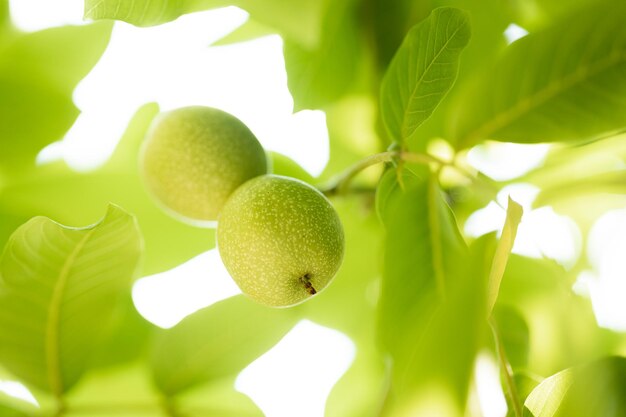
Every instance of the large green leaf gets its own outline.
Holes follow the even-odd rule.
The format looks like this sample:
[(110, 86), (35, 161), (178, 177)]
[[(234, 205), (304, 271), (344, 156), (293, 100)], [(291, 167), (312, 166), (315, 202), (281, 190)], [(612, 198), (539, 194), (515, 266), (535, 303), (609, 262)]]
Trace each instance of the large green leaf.
[(626, 127), (623, 115), (626, 110), (626, 28), (623, 24), (626, 14), (626, 3), (601, 2), (572, 15), (544, 30), (529, 35), (512, 44), (490, 70), (484, 71), (478, 79), (467, 88), (459, 105), (453, 131), (459, 147), (468, 147), (484, 139), (526, 143), (554, 141), (583, 141), (606, 135)]
[(288, 76), (288, 87), (294, 99), (294, 110), (324, 108), (353, 88), (356, 80), (355, 74), (361, 62), (362, 53), (357, 24), (357, 12), (354, 0), (322, 1), (326, 6), (321, 28), (320, 40), (313, 48), (294, 41), (286, 40), (284, 46), (285, 64)]
[(391, 137), (398, 142), (403, 142), (411, 137), (419, 126), (428, 118), (455, 82), (460, 54), (470, 39), (470, 30), (469, 15), (465, 12), (452, 8), (438, 8), (424, 21), (414, 27), (407, 35), (391, 63), (383, 80), (381, 91), (381, 108), (383, 120)]
[[(130, 211), (136, 216), (145, 241), (145, 256), (142, 273), (146, 275), (170, 269), (209, 249), (214, 245), (213, 230), (202, 229), (185, 224), (164, 213), (147, 193), (140, 178), (138, 167), (139, 151), (145, 133), (158, 110), (157, 104), (147, 104), (137, 111), (110, 160), (97, 170), (86, 173), (75, 172), (61, 162), (37, 167), (30, 175), (8, 184), (0, 193), (0, 232), (11, 232), (2, 225), (6, 218), (10, 224), (21, 218), (44, 214), (66, 224), (87, 223), (100, 214), (103, 206), (110, 202), (121, 205)], [(0, 235), (1, 247), (8, 235)]]
[(510, 22), (510, 18), (504, 11), (504, 2), (497, 0), (482, 0), (478, 1), (456, 0), (426, 0), (417, 2), (410, 2), (417, 7), (424, 8), (428, 11), (437, 7), (456, 7), (468, 12), (471, 18), (471, 39), (463, 51), (459, 67), (457, 80), (440, 104), (429, 118), (419, 127), (419, 131), (408, 142), (409, 149), (422, 152), (426, 151), (429, 141), (433, 138), (447, 138), (449, 134), (449, 128), (450, 120), (455, 117), (457, 111), (457, 101), (466, 83), (476, 75), (485, 70), (507, 45), (503, 33)]
[(92, 25), (59, 27), (27, 34), (12, 35), (4, 46), (0, 41), (0, 116), (0, 174), (8, 175), (25, 169), (34, 165), (36, 155), (44, 146), (63, 137), (78, 115), (78, 110), (72, 102), (72, 92), (76, 84), (88, 73), (98, 60), (108, 43), (112, 24), (101, 22)]
[(455, 409), (463, 409), (476, 351), (486, 322), (485, 294), (487, 266), (483, 241), (473, 247), (471, 258), (456, 227), (455, 221), (443, 198), (432, 174), (426, 173), (420, 178), (407, 172), (403, 173), (401, 186), (394, 170), (389, 170), (382, 179), (377, 194), (378, 209), (386, 231), (383, 277), (378, 313), (379, 317), (378, 330), (383, 347), (393, 358), (392, 379), (393, 409), (419, 392), (424, 392), (436, 386), (445, 389)]
[(75, 384), (87, 367), (90, 354), (100, 341), (102, 330), (111, 319), (120, 294), (129, 288), (136, 272), (142, 248), (142, 241), (134, 218), (116, 206), (110, 206), (105, 217), (97, 224), (84, 228), (68, 228), (42, 216), (34, 218), (21, 227), (12, 235), (5, 248), (0, 265), (0, 359), (7, 369), (27, 383), (60, 396)]
[(548, 378), (538, 385), (528, 397), (525, 404), (529, 416), (540, 417), (587, 417), (591, 416), (616, 417), (626, 415), (626, 358), (620, 357), (609, 357), (578, 367), (565, 370)]
[(276, 28), (279, 33), (297, 42), (307, 45), (314, 45), (318, 40), (322, 6), (324, 2), (316, 0), (306, 0), (295, 2), (287, 0), (267, 0), (260, 2), (256, 0), (84, 0), (84, 17), (88, 19), (112, 19), (121, 20), (139, 26), (148, 26), (161, 24), (175, 19), (184, 14), (198, 11), (218, 8), (232, 5), (240, 7), (248, 11), (255, 20), (265, 25)]
[(154, 380), (159, 389), (167, 395), (173, 395), (199, 384), (236, 374), (255, 359), (274, 345), (295, 323), (296, 316), (289, 310), (268, 308), (257, 304), (243, 296), (236, 296), (199, 311), (186, 318), (172, 329), (166, 330), (157, 338), (151, 361)]

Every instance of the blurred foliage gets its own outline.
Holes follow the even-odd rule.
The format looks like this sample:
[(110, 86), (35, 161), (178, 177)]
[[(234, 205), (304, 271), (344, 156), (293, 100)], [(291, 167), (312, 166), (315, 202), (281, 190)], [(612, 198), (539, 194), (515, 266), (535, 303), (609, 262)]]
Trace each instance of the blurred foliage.
[[(324, 413), (331, 417), (423, 416), (472, 416), (466, 405), (478, 352), (483, 351), (498, 360), (510, 417), (619, 416), (626, 412), (625, 334), (599, 327), (588, 297), (572, 292), (578, 273), (588, 265), (583, 256), (571, 271), (550, 260), (510, 255), (522, 211), (511, 202), (503, 232), (470, 239), (461, 232), (465, 219), (494, 199), (504, 186), (523, 181), (540, 188), (534, 207), (547, 205), (573, 218), (585, 236), (600, 214), (626, 205), (626, 141), (618, 133), (626, 130), (626, 6), (620, 2), (581, 0), (301, 0), (85, 0), (85, 18), (105, 21), (24, 33), (10, 23), (7, 0), (0, 0), (0, 248), (5, 248), (0, 263), (0, 379), (22, 381), (35, 394), (40, 410), (0, 391), (0, 416), (262, 416), (262, 412), (249, 398), (233, 389), (237, 373), (279, 341), (301, 318), (344, 332), (356, 345), (355, 361), (332, 389)], [(109, 161), (89, 172), (76, 172), (63, 161), (35, 164), (43, 147), (62, 139), (80, 112), (72, 101), (72, 90), (96, 63), (108, 44), (113, 19), (144, 27), (168, 22), (185, 14), (229, 5), (239, 6), (251, 14), (246, 23), (214, 44), (226, 45), (276, 33), (283, 37), (288, 84), (296, 109), (324, 109), (330, 138), (330, 160), (321, 176), (314, 178), (289, 157), (269, 152), (274, 174), (291, 176), (327, 189), (346, 178), (347, 168), (370, 155), (390, 149), (386, 163), (357, 172), (344, 194), (331, 196), (345, 228), (346, 250), (343, 264), (331, 287), (311, 300), (289, 310), (268, 310), (238, 295), (196, 312), (171, 329), (158, 329), (137, 313), (130, 295), (132, 279), (168, 270), (215, 246), (214, 231), (183, 224), (163, 213), (146, 194), (136, 167), (142, 139), (159, 107), (148, 103), (136, 111)], [(542, 165), (512, 181), (498, 182), (468, 166), (465, 149), (488, 140), (554, 144)], [(514, 22), (531, 34), (508, 45), (503, 31)], [(445, 143), (450, 155), (426, 155), (434, 142)], [(112, 202), (109, 218), (89, 228)]]
[(0, 178), (5, 177), (11, 178), (34, 166), (36, 154), (46, 145), (62, 138), (66, 131), (71, 127), (79, 112), (72, 101), (72, 92), (77, 83), (88, 73), (98, 60), (108, 43), (112, 24), (100, 22), (84, 26), (70, 26), (49, 29), (33, 33), (20, 33), (16, 31), (0, 31), (0, 116)]
[(272, 346), (295, 324), (293, 311), (289, 310), (271, 309), (263, 307), (240, 295), (223, 301), (197, 312), (184, 320), (173, 328), (162, 332), (155, 339), (151, 362), (154, 380), (158, 388), (167, 395), (171, 396), (200, 383), (236, 374)]
[(589, 141), (623, 129), (623, 114), (626, 109), (626, 83), (622, 77), (625, 71), (626, 35), (623, 20), (626, 15), (626, 4), (610, 2), (612, 12), (607, 14), (606, 9), (594, 4), (545, 29), (531, 34), (511, 44), (490, 70), (486, 71), (468, 86), (459, 105), (459, 112), (451, 123), (458, 147), (468, 147), (485, 138), (510, 142), (531, 143), (554, 141)]

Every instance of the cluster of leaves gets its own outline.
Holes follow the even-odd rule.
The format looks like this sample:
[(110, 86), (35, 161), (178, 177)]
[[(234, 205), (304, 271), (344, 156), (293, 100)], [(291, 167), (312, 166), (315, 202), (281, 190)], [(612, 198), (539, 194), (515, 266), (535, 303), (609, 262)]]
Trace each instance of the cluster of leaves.
[[(519, 206), (510, 200), (501, 238), (491, 234), (470, 242), (458, 229), (470, 213), (491, 201), (506, 183), (496, 183), (478, 173), (445, 187), (440, 180), (445, 165), (436, 159), (421, 159), (431, 138), (445, 138), (461, 160), (465, 149), (488, 140), (523, 143), (558, 142), (543, 166), (521, 178), (542, 188), (536, 204), (550, 204), (575, 218), (585, 234), (597, 215), (624, 202), (626, 146), (618, 133), (626, 127), (626, 5), (597, 1), (403, 0), (306, 0), (295, 2), (275, 0), (85, 0), (85, 16), (98, 22), (23, 34), (11, 25), (6, 0), (0, 0), (0, 243), (0, 377), (22, 381), (37, 395), (41, 410), (11, 397), (0, 395), (0, 416), (57, 415), (189, 415), (250, 416), (262, 414), (248, 398), (232, 389), (238, 372), (277, 342), (302, 317), (345, 332), (357, 345), (357, 357), (327, 399), (327, 416), (412, 416), (434, 410), (441, 416), (477, 415), (468, 404), (475, 358), (481, 350), (491, 351), (499, 360), (510, 416), (616, 416), (626, 414), (626, 358), (624, 336), (597, 327), (589, 301), (571, 293), (574, 276), (587, 265), (583, 258), (569, 272), (550, 260), (509, 255), (522, 214)], [(248, 22), (219, 42), (225, 44), (274, 33), (282, 34), (288, 78), (296, 109), (311, 108), (326, 110), (331, 141), (331, 160), (321, 178), (313, 179), (280, 155), (273, 161), (276, 172), (323, 184), (348, 165), (393, 144), (393, 161), (378, 182), (364, 180), (358, 194), (334, 195), (332, 199), (345, 225), (346, 259), (335, 281), (321, 296), (289, 310), (270, 310), (237, 296), (197, 312), (170, 330), (159, 330), (142, 319), (131, 304), (130, 291), (133, 279), (172, 268), (215, 245), (211, 231), (189, 227), (166, 216), (150, 201), (137, 176), (137, 150), (158, 106), (148, 103), (137, 111), (110, 161), (95, 171), (77, 174), (61, 162), (35, 166), (36, 154), (46, 145), (61, 138), (78, 115), (70, 96), (75, 85), (95, 64), (107, 44), (114, 19), (142, 26), (165, 23), (183, 14), (233, 4), (251, 13)], [(502, 32), (513, 22), (528, 28), (529, 35), (508, 46)], [(109, 207), (97, 224), (83, 228), (63, 226), (92, 224)]]

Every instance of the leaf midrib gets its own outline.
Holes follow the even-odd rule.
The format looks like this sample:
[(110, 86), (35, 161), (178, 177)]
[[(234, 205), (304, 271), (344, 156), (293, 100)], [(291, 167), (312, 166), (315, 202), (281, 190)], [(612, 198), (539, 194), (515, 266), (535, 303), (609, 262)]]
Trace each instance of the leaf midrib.
[(458, 27), (447, 40), (427, 66), (420, 77), (417, 81), (409, 96), (409, 99), (406, 106), (405, 106), (401, 130), (402, 140), (407, 138), (412, 134), (404, 133), (407, 129), (406, 125), (407, 123), (409, 111), (409, 104), (413, 98), (423, 81), (425, 76), (436, 61), (447, 47), (450, 42), (455, 38), (458, 33), (468, 22), (464, 20), (463, 24)]
[(597, 67), (592, 64), (579, 67), (578, 69), (567, 76), (551, 82), (544, 87), (524, 99), (520, 100), (513, 106), (497, 114), (489, 121), (481, 125), (470, 133), (466, 135), (460, 143), (465, 146), (472, 145), (474, 141), (482, 139), (513, 122), (528, 112), (535, 109), (549, 100), (569, 89), (593, 77), (614, 65), (626, 60), (626, 54), (612, 54), (603, 60), (595, 61)]
[(48, 319), (46, 325), (45, 350), (46, 364), (49, 382), (51, 390), (58, 398), (63, 394), (63, 384), (61, 370), (59, 332), (60, 316), (61, 304), (68, 280), (71, 268), (82, 249), (96, 229), (91, 229), (85, 235), (76, 245), (64, 263), (60, 271), (54, 287), (48, 311)]

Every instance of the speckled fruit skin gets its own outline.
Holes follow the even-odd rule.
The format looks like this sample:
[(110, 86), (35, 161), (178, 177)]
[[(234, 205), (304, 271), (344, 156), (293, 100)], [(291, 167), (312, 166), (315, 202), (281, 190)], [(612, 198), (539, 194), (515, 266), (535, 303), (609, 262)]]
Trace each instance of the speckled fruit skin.
[(248, 181), (233, 193), (220, 214), (217, 231), (218, 249), (223, 262), (232, 277), (244, 294), (262, 304), (277, 307), (285, 307), (297, 304), (309, 298), (326, 287), (340, 268), (344, 251), (344, 237), (342, 225), (336, 211), (326, 197), (313, 187), (299, 180), (275, 175), (265, 175)]
[(221, 110), (200, 106), (193, 106), (178, 109), (160, 114), (153, 122), (145, 138), (140, 155), (140, 169), (145, 184), (149, 192), (166, 211), (178, 218), (199, 225), (213, 225), (221, 209), (232, 192), (249, 179), (267, 173), (267, 157), (262, 147), (254, 135), (240, 120)]

